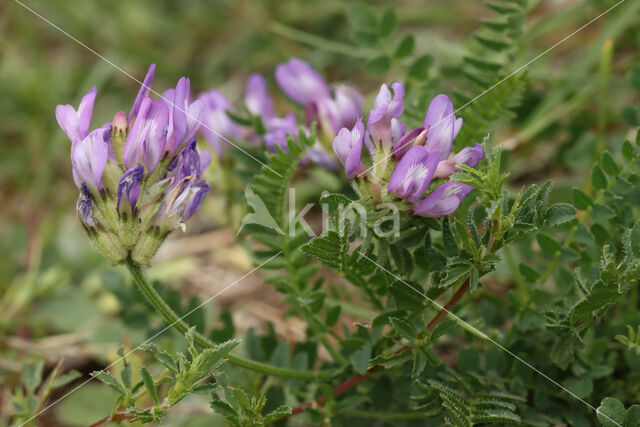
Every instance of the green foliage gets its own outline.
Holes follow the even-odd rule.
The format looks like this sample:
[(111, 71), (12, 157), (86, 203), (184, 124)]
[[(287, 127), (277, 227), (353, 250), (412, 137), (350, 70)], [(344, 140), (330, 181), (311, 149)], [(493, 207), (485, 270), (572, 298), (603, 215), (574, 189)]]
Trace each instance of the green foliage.
[[(226, 360), (225, 356), (238, 345), (238, 341), (232, 340), (222, 343), (215, 347), (198, 351), (195, 346), (194, 339), (195, 329), (191, 328), (186, 335), (190, 359), (180, 351), (175, 358), (151, 344), (144, 344), (141, 349), (150, 351), (153, 357), (167, 369), (155, 378), (146, 366), (140, 366), (140, 381), (134, 384), (131, 381), (131, 367), (125, 357), (124, 353), (121, 348), (118, 353), (125, 363), (118, 379), (105, 370), (93, 372), (92, 376), (106, 384), (118, 395), (110, 418), (142, 421), (142, 423), (161, 422), (171, 408), (188, 395), (192, 393), (211, 392), (218, 388), (216, 382), (206, 382)], [(148, 408), (138, 408), (135, 403), (145, 394), (150, 395), (153, 405)], [(170, 384), (161, 400), (159, 386), (166, 383)]]
[(616, 335), (616, 340), (622, 344), (628, 346), (629, 350), (635, 350), (636, 354), (640, 355), (640, 325), (636, 331), (631, 325), (627, 325), (628, 332), (628, 336), (622, 335)]
[(463, 57), (462, 74), (470, 84), (467, 92), (458, 91), (456, 99), (465, 123), (455, 141), (455, 147), (459, 149), (473, 144), (489, 132), (496, 122), (514, 118), (513, 110), (521, 104), (523, 93), (526, 87), (525, 73), (516, 68), (515, 61), (521, 48), (524, 21), (528, 10), (528, 2), (524, 0), (501, 0), (493, 2), (486, 2), (487, 6), (495, 12), (495, 16), (482, 22), (481, 28), (474, 33), (468, 47), (468, 53)]
[(53, 391), (65, 386), (77, 379), (82, 375), (78, 372), (73, 370), (61, 375), (60, 369), (62, 364), (58, 363), (48, 376), (43, 381), (43, 373), (44, 361), (41, 360), (36, 363), (25, 363), (21, 365), (21, 376), (24, 389), (18, 388), (10, 397), (13, 408), (13, 421), (18, 425), (28, 424), (37, 416), (44, 406)]

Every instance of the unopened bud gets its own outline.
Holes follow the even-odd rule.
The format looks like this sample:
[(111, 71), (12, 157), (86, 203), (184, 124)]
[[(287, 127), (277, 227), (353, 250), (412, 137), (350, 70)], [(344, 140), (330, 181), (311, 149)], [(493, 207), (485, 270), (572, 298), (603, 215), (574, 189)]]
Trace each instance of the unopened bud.
[(126, 113), (123, 111), (118, 111), (114, 116), (111, 125), (111, 139), (113, 148), (117, 159), (122, 159), (123, 157), (125, 143), (126, 141), (128, 124), (127, 119)]

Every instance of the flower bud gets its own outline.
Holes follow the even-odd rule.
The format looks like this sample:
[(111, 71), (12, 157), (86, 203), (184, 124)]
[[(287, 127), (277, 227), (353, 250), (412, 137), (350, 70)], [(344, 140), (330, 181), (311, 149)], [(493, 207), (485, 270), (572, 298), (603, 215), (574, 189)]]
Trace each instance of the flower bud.
[(128, 125), (126, 113), (124, 111), (120, 111), (115, 114), (111, 124), (111, 138), (113, 150), (115, 155), (117, 159), (123, 158), (125, 142), (126, 142), (127, 131)]

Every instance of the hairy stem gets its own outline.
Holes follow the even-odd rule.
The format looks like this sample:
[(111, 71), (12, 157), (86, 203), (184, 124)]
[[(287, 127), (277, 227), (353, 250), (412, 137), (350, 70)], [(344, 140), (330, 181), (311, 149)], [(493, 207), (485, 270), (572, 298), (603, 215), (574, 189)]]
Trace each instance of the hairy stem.
[[(126, 265), (133, 277), (137, 287), (154, 309), (165, 318), (168, 323), (178, 331), (184, 334), (188, 331), (189, 325), (185, 322), (176, 314), (155, 290), (147, 280), (144, 275), (139, 265), (132, 260), (128, 258)], [(310, 380), (316, 380), (323, 377), (325, 373), (322, 371), (297, 370), (278, 367), (244, 358), (234, 354), (227, 354), (227, 358), (231, 364), (253, 371), (268, 375), (297, 379)], [(197, 345), (203, 348), (211, 348), (216, 345), (202, 334), (196, 332), (194, 336), (194, 340)]]

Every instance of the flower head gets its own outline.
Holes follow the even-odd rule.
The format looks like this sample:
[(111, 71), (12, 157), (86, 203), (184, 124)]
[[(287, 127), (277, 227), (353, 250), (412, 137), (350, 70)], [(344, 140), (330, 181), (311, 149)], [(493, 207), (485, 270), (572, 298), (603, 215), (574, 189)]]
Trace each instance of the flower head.
[(294, 58), (283, 64), (277, 65), (275, 73), (276, 81), (281, 88), (291, 99), (305, 107), (305, 115), (307, 123), (317, 122), (320, 130), (331, 137), (335, 136), (342, 127), (352, 127), (361, 114), (363, 99), (361, 94), (349, 86), (337, 85), (331, 88), (321, 76), (307, 63), (299, 59)]
[(244, 101), (247, 108), (254, 116), (260, 116), (264, 119), (269, 119), (275, 117), (275, 111), (273, 101), (269, 95), (266, 80), (261, 74), (255, 73), (250, 75), (247, 81), (246, 89)]
[(163, 99), (154, 100), (149, 94), (155, 68), (152, 64), (128, 116), (122, 111), (115, 114), (113, 122), (89, 132), (88, 128), (96, 92), (95, 88), (83, 98), (77, 112), (71, 106), (57, 106), (56, 115), (61, 127), (71, 139), (71, 156), (73, 179), (80, 191), (77, 203), (77, 210), (88, 236), (101, 252), (115, 262), (122, 262), (128, 257), (139, 263), (147, 263), (171, 231), (181, 226), (199, 207), (210, 186), (200, 178), (211, 159), (209, 152), (197, 152), (195, 137), (202, 101), (189, 102), (189, 79), (181, 78), (176, 88), (166, 92)]
[(323, 78), (306, 62), (296, 58), (292, 58), (287, 62), (276, 67), (275, 74), (276, 81), (283, 91), (294, 101), (302, 105), (306, 105), (323, 98), (329, 98), (330, 94), (329, 87)]

